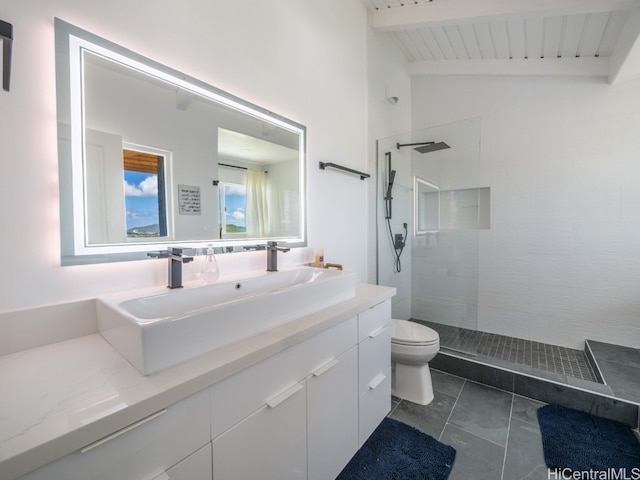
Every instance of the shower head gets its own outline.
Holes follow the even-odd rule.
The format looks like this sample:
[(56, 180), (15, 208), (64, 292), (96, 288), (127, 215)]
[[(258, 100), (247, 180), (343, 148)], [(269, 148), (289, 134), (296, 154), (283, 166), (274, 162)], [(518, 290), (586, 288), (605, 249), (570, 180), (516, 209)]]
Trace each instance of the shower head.
[(423, 154), (426, 153), (434, 152), (439, 150), (448, 149), (451, 147), (444, 142), (431, 142), (430, 144), (415, 148), (416, 151)]
[(397, 149), (409, 146), (416, 147), (418, 148), (413, 149), (422, 154), (452, 148), (444, 142), (432, 142), (421, 142), (417, 143), (403, 144), (397, 143)]

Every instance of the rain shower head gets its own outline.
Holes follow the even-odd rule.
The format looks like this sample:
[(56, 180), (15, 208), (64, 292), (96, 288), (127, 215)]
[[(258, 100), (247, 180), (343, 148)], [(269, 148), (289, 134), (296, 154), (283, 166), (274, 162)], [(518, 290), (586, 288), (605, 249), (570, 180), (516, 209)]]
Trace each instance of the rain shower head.
[(430, 144), (415, 148), (416, 151), (423, 154), (445, 149), (449, 149), (450, 147), (449, 145), (444, 142), (430, 142)]
[(452, 148), (444, 142), (432, 142), (421, 142), (417, 143), (403, 144), (397, 143), (397, 149), (409, 146), (416, 147), (418, 148), (413, 149), (422, 154)]

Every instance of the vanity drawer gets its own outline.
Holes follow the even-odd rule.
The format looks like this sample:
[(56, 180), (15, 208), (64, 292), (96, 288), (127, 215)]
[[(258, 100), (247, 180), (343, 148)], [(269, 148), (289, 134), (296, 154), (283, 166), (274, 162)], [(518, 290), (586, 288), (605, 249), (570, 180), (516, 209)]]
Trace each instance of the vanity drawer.
[(390, 411), (391, 403), (391, 367), (389, 369), (375, 377), (370, 383), (365, 392), (360, 395), (359, 402), (359, 448), (364, 443)]
[(386, 326), (377, 328), (372, 333), (359, 343), (359, 394), (362, 394), (370, 388), (370, 383), (379, 375), (385, 372), (390, 367), (391, 361), (391, 327), (388, 323)]
[(221, 435), (212, 442), (213, 458), (213, 479), (218, 480), (307, 480), (307, 471), (306, 382), (302, 381), (272, 402), (264, 406)]
[(330, 328), (299, 344), (293, 346), (214, 385), (211, 389), (211, 438), (214, 439), (245, 418), (305, 378), (314, 371), (336, 358), (356, 344), (357, 336), (357, 317), (354, 316)]
[(372, 307), (365, 311), (358, 314), (358, 341), (359, 343), (380, 328), (391, 323), (391, 300), (387, 300)]
[(210, 442), (208, 425), (205, 419), (209, 419), (209, 390), (204, 390), (114, 433), (21, 478), (21, 480), (68, 480), (72, 479), (93, 480), (111, 480), (115, 479), (146, 480), (165, 475), (167, 470)]

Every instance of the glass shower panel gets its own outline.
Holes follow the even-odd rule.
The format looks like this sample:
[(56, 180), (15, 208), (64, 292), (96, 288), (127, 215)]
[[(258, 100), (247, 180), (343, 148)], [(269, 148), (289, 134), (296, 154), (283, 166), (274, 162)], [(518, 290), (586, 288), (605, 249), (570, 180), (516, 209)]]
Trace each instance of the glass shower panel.
[(439, 332), (441, 347), (462, 351), (472, 354), (476, 352), (475, 335), (470, 335), (477, 327), (479, 229), (489, 228), (490, 189), (479, 183), (480, 119), (473, 118), (378, 140), (377, 182), (378, 262), (378, 283), (396, 287), (398, 294), (393, 298), (393, 318), (410, 319), (426, 324)]

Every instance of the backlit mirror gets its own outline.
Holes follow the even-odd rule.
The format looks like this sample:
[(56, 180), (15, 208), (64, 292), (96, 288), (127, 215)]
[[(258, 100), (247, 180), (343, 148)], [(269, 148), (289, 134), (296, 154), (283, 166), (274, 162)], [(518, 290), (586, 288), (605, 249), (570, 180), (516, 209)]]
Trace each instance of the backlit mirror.
[(306, 246), (305, 203), (305, 127), (64, 22), (55, 19), (62, 260), (63, 265), (146, 258), (146, 253), (176, 246), (199, 249), (209, 245), (229, 251), (250, 248), (274, 240), (293, 246)]

